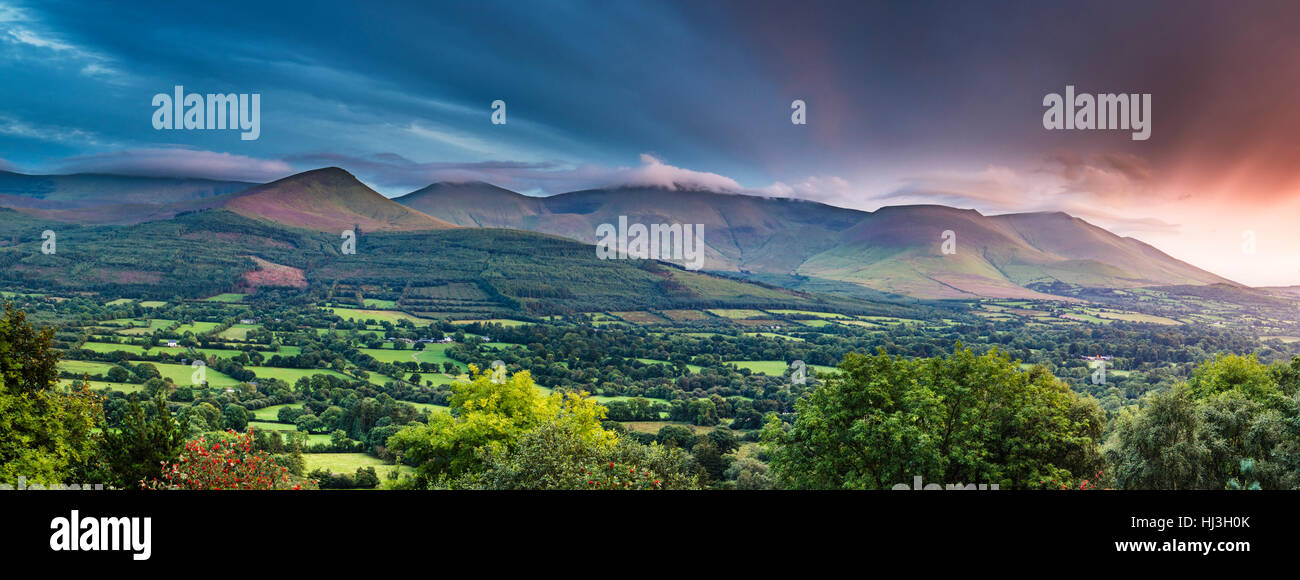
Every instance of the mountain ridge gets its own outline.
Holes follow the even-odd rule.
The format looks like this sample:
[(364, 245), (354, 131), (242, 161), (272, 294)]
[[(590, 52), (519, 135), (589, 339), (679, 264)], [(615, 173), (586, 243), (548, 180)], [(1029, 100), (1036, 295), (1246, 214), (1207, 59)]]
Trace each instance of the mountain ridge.
[[(1237, 283), (1183, 262), (1136, 238), (1118, 236), (1083, 219), (1059, 211), (984, 215), (976, 210), (933, 204), (887, 206), (871, 211), (842, 208), (814, 201), (740, 194), (638, 187), (584, 190), (534, 198), (484, 183), (472, 186), (442, 181), (394, 200), (459, 225), (485, 225), (544, 232), (593, 243), (595, 226), (627, 216), (630, 223), (705, 223), (706, 269), (743, 275), (759, 273), (850, 282), (873, 290), (924, 298), (1052, 298), (1035, 288), (1060, 283), (1092, 287), (1127, 287), (1187, 284)], [(949, 230), (955, 234), (955, 254), (943, 254), (941, 235)], [(496, 207), (491, 216), (476, 207)]]

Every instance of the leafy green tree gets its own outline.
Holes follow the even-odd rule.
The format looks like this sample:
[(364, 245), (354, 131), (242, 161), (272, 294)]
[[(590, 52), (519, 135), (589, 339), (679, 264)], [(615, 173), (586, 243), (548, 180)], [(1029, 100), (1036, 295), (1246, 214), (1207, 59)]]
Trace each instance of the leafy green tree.
[(478, 450), (495, 447), (511, 448), (522, 435), (548, 421), (559, 419), (572, 423), (579, 434), (596, 445), (613, 445), (615, 434), (600, 427), (606, 410), (587, 397), (554, 393), (546, 396), (539, 391), (527, 370), (516, 373), (499, 383), (493, 381), (493, 374), (471, 366), (471, 381), (453, 383), (450, 403), (451, 413), (439, 412), (432, 414), (427, 424), (415, 424), (404, 428), (388, 439), (388, 450), (417, 467), (416, 485), (423, 487), (444, 485), (443, 481), (481, 468), (482, 460)]
[(240, 405), (231, 403), (226, 405), (223, 410), (222, 421), (223, 428), (241, 433), (247, 426), (250, 416), (246, 408)]
[(480, 470), (465, 474), (453, 481), (450, 487), (478, 489), (513, 490), (563, 490), (596, 489), (592, 483), (612, 464), (629, 470), (651, 485), (650, 489), (700, 489), (700, 484), (692, 457), (680, 449), (664, 447), (656, 444), (643, 445), (621, 437), (612, 445), (588, 437), (579, 424), (559, 418), (547, 422), (524, 434), (513, 447), (497, 446), (486, 448), (479, 453), (484, 466)]
[(771, 452), (771, 465), (781, 486), (804, 489), (887, 489), (921, 475), (926, 481), (951, 484), (995, 483), (1004, 488), (1045, 488), (1045, 481), (1072, 479), (1094, 475), (1102, 466), (1098, 444), (1105, 420), (1094, 400), (1077, 394), (1039, 365), (1025, 372), (1004, 353), (995, 350), (980, 356), (958, 345), (952, 356), (911, 360), (880, 353), (873, 356), (849, 354), (834, 374), (796, 403), (797, 417), (788, 429), (772, 414), (762, 436)]
[(94, 452), (93, 430), (102, 424), (103, 410), (99, 398), (82, 386), (66, 394), (57, 390), (58, 375), (57, 366), (59, 354), (52, 345), (53, 330), (48, 328), (38, 331), (26, 322), (26, 314), (7, 303), (0, 322), (0, 375), (4, 379), (0, 391), (0, 482), (15, 483), (20, 475), (39, 483), (62, 483), (68, 480), (76, 466), (85, 464)]
[(1116, 430), (1107, 443), (1106, 454), (1116, 486), (1122, 489), (1204, 489), (1211, 480), (1211, 451), (1206, 442), (1206, 432), (1197, 411), (1197, 403), (1187, 386), (1179, 385), (1169, 391), (1150, 395), (1144, 408), (1139, 412), (1126, 412), (1119, 417)]
[(106, 372), (105, 376), (109, 381), (122, 383), (130, 380), (132, 376), (128, 370), (119, 365), (115, 365)]
[(656, 441), (662, 445), (686, 449), (694, 447), (698, 439), (693, 430), (688, 427), (677, 425), (665, 425), (658, 431)]
[(1169, 394), (1152, 396), (1143, 409), (1121, 419), (1106, 453), (1118, 486), (1128, 489), (1226, 489), (1230, 488), (1293, 489), (1300, 485), (1300, 402), (1295, 398), (1291, 374), (1296, 370), (1295, 360), (1289, 365), (1265, 366), (1253, 356), (1222, 355), (1198, 365), (1186, 386), (1178, 386)]
[(1278, 404), (1284, 395), (1277, 385), (1274, 373), (1266, 366), (1260, 363), (1256, 355), (1241, 356), (1228, 354), (1219, 356), (1198, 366), (1188, 382), (1191, 395), (1197, 399), (1205, 399), (1231, 391), (1241, 392), (1246, 398), (1265, 404)]
[(309, 433), (323, 433), (327, 428), (320, 418), (313, 414), (308, 413), (300, 415), (295, 419), (295, 423), (297, 430)]
[(766, 490), (773, 489), (775, 484), (770, 474), (770, 469), (768, 465), (756, 459), (748, 457), (741, 457), (730, 464), (724, 475), (726, 479), (735, 482), (734, 487), (738, 490)]
[(296, 419), (306, 413), (306, 412), (303, 408), (299, 407), (286, 406), (281, 408), (277, 412), (277, 417), (278, 421), (286, 423), (294, 423)]

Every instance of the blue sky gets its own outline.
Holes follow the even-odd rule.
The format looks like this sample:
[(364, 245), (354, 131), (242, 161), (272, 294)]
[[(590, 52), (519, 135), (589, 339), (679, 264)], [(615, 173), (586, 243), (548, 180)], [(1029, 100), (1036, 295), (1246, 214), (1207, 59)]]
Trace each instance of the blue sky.
[[(1300, 212), (1300, 116), (1293, 107), (1300, 90), (1300, 42), (1292, 30), (1299, 9), (1291, 2), (1146, 2), (824, 2), (720, 1), (304, 2), (0, 2), (0, 168), (36, 173), (89, 171), (267, 181), (320, 166), (339, 165), (389, 196), (439, 181), (481, 179), (534, 195), (621, 184), (655, 184), (799, 197), (865, 209), (901, 203), (941, 203), (991, 212), (1062, 210), (1146, 241), (1220, 274), (1265, 283), (1295, 279), (1300, 237), (1280, 216)], [(1155, 113), (1151, 140), (1134, 142), (1123, 132), (1048, 132), (1042, 128), (1042, 98), (1068, 84), (1090, 92), (1152, 93)], [(153, 130), (151, 98), (179, 84), (196, 93), (260, 93), (261, 138), (242, 142), (235, 132)], [(1260, 252), (1244, 265), (1237, 249), (1244, 229), (1260, 232)], [(790, 124), (792, 100), (808, 103), (808, 125)], [(491, 125), (491, 102), (507, 102), (507, 125)]]

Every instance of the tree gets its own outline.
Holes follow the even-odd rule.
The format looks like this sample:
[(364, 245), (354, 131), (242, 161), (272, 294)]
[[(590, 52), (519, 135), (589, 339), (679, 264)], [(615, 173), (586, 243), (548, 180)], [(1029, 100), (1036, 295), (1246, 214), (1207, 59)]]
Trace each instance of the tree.
[(294, 423), (296, 419), (307, 412), (301, 407), (286, 406), (281, 408), (277, 412), (277, 421), (285, 423)]
[(678, 425), (666, 425), (658, 431), (656, 439), (658, 443), (668, 446), (686, 449), (694, 447), (698, 439), (689, 427)]
[(781, 486), (805, 489), (887, 489), (921, 475), (926, 481), (948, 484), (988, 483), (1007, 488), (1038, 488), (1053, 480), (1070, 480), (1093, 475), (1103, 466), (1098, 445), (1104, 423), (1103, 413), (1092, 398), (1079, 395), (1040, 366), (1024, 371), (1004, 353), (995, 349), (979, 357), (959, 344), (951, 356), (912, 360), (891, 357), (882, 350), (876, 355), (848, 354), (835, 374), (796, 403), (797, 418), (788, 429), (772, 414), (762, 435), (771, 452), (771, 465)]
[(1126, 412), (1120, 416), (1115, 432), (1107, 443), (1106, 455), (1116, 486), (1122, 489), (1203, 489), (1210, 478), (1211, 449), (1206, 445), (1204, 428), (1197, 414), (1197, 405), (1188, 387), (1179, 385), (1167, 392), (1153, 394), (1148, 397), (1145, 408), (1136, 413)]
[(297, 430), (309, 433), (323, 433), (326, 429), (325, 424), (314, 414), (307, 413), (300, 415), (295, 419), (295, 423)]
[(547, 422), (521, 436), (513, 447), (495, 446), (480, 451), (483, 469), (463, 475), (452, 483), (451, 487), (476, 489), (517, 490), (675, 489), (699, 489), (700, 485), (691, 456), (681, 450), (657, 445), (644, 445), (619, 437), (613, 445), (591, 439), (584, 434), (580, 425), (559, 418)]
[(97, 456), (105, 483), (120, 489), (138, 488), (142, 480), (157, 478), (161, 476), (163, 464), (177, 459), (186, 442), (186, 429), (171, 417), (163, 394), (155, 395), (153, 413), (147, 413), (146, 408), (133, 398), (130, 402), (126, 414), (118, 429), (103, 430)]
[(1129, 489), (1220, 489), (1254, 487), (1265, 489), (1294, 489), (1300, 485), (1300, 401), (1295, 396), (1291, 374), (1297, 369), (1296, 360), (1270, 369), (1252, 356), (1219, 356), (1198, 366), (1186, 385), (1178, 385), (1171, 392), (1150, 396), (1141, 410), (1121, 416), (1105, 452), (1118, 487)]
[(106, 377), (108, 381), (122, 383), (129, 381), (132, 375), (128, 370), (119, 365), (115, 365), (106, 372)]
[(249, 414), (246, 407), (232, 403), (224, 407), (222, 419), (222, 425), (225, 429), (237, 431), (242, 431), (246, 428), (249, 421)]
[(1260, 363), (1255, 355), (1241, 356), (1228, 354), (1217, 356), (1213, 359), (1199, 365), (1188, 382), (1190, 393), (1195, 399), (1205, 399), (1231, 391), (1241, 392), (1247, 398), (1265, 404), (1278, 403), (1284, 394), (1278, 387), (1274, 375), (1267, 366)]
[(56, 391), (58, 354), (52, 345), (53, 330), (48, 328), (37, 331), (26, 322), (25, 314), (7, 302), (0, 323), (0, 375), (4, 378), (0, 391), (0, 482), (16, 483), (19, 475), (37, 483), (64, 483), (76, 466), (89, 461), (94, 451), (92, 431), (102, 423), (103, 411), (99, 398), (82, 385), (67, 393)]
[(726, 479), (735, 481), (735, 490), (768, 490), (774, 488), (774, 482), (770, 475), (768, 465), (756, 459), (744, 457), (736, 460), (728, 467), (724, 475)]
[(519, 371), (499, 383), (493, 381), (493, 373), (481, 371), (475, 366), (470, 366), (471, 381), (452, 383), (451, 413), (437, 412), (431, 415), (427, 424), (415, 424), (404, 428), (388, 439), (388, 450), (400, 456), (403, 461), (417, 466), (416, 484), (422, 487), (445, 485), (448, 479), (481, 469), (483, 460), (478, 450), (494, 447), (511, 448), (522, 435), (548, 421), (559, 419), (570, 422), (581, 436), (598, 445), (613, 445), (615, 434), (602, 428), (600, 423), (605, 417), (605, 408), (583, 395), (553, 393), (545, 396), (536, 387), (528, 371)]

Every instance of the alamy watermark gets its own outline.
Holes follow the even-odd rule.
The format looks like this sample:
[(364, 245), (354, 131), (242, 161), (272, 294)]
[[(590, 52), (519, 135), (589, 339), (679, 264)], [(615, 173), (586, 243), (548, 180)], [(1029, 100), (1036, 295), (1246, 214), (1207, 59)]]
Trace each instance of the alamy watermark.
[(1151, 94), (1076, 94), (1074, 85), (1066, 85), (1065, 94), (1051, 93), (1044, 96), (1042, 104), (1046, 109), (1043, 115), (1043, 127), (1048, 130), (1132, 130), (1131, 140), (1148, 140), (1151, 134)]
[(892, 490), (1000, 490), (1000, 484), (976, 484), (972, 483), (966, 484), (957, 483), (957, 484), (923, 483), (923, 477), (918, 475), (913, 477), (913, 484), (900, 483), (893, 486)]
[(29, 483), (25, 476), (20, 475), (17, 479), (17, 487), (9, 483), (0, 483), (0, 491), (57, 491), (61, 490), (72, 491), (97, 490), (105, 490), (104, 484), (91, 484), (87, 483), (75, 484), (53, 483), (47, 484), (33, 483)]
[(595, 229), (596, 243), (596, 254), (599, 259), (650, 259), (682, 262), (687, 270), (699, 270), (703, 264), (703, 224), (649, 224), (633, 223), (629, 225), (627, 216), (619, 216), (617, 226), (607, 223), (601, 224)]
[(229, 93), (215, 94), (184, 93), (183, 85), (175, 85), (173, 94), (161, 93), (155, 94), (151, 103), (156, 109), (152, 117), (153, 127), (157, 130), (239, 130), (241, 140), (257, 140), (260, 135), (260, 93), (244, 94)]

